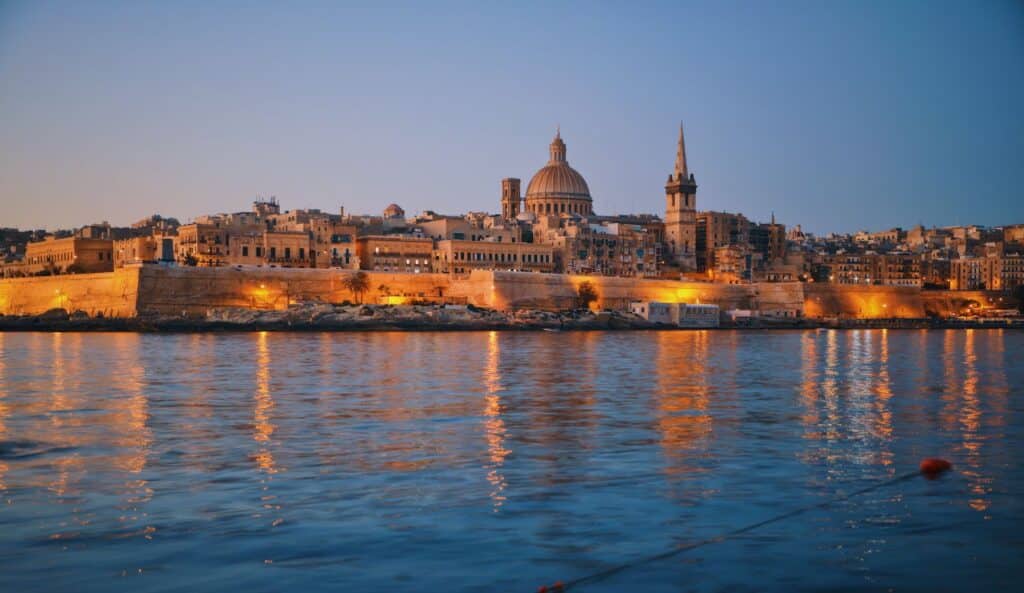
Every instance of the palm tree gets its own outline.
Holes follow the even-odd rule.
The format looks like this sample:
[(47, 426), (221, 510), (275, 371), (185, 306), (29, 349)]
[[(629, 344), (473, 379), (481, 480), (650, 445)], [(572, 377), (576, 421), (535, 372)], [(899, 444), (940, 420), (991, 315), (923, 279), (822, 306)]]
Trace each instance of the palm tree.
[(369, 288), (369, 280), (367, 274), (362, 271), (358, 271), (353, 274), (348, 275), (343, 279), (342, 284), (353, 296), (358, 304), (362, 304), (362, 300), (363, 295)]

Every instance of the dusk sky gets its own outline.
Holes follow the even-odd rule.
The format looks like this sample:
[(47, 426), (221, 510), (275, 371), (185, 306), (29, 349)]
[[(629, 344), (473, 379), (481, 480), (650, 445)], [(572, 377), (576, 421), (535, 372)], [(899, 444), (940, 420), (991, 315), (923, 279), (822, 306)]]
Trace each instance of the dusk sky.
[(665, 180), (673, 165), (678, 122), (685, 123), (689, 163), (699, 185), (697, 209), (739, 212), (762, 222), (774, 211), (779, 221), (819, 233), (927, 225), (1024, 223), (1024, 3), (1016, 1), (951, 2), (495, 3), (7, 2), (0, 0), (0, 226), (55, 229), (102, 221), (125, 225), (155, 212), (186, 221), (202, 213), (248, 210), (254, 197), (276, 195), (285, 207), (375, 214), (394, 201), (411, 214), (429, 209), (445, 213), (499, 209), (500, 178), (518, 176), (524, 183), (545, 163), (556, 124), (568, 146), (568, 161), (588, 180), (597, 213), (663, 213)]

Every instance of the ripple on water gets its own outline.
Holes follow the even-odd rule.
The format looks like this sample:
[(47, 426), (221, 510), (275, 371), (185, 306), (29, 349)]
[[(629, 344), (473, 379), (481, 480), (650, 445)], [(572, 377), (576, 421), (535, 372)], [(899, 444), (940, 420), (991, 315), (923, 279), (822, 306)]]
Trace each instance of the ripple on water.
[(905, 481), (588, 584), (589, 591), (975, 589), (1009, 590), (1022, 549), (1024, 471), (1015, 449), (1024, 428), (1022, 333), (857, 331), (851, 332), (438, 333), (149, 335), (127, 334), (11, 334), (0, 342), (0, 591), (339, 590), (448, 591), (532, 590), (717, 536), (799, 508), (812, 507), (914, 469), (922, 456), (949, 456), (956, 470), (942, 479)]

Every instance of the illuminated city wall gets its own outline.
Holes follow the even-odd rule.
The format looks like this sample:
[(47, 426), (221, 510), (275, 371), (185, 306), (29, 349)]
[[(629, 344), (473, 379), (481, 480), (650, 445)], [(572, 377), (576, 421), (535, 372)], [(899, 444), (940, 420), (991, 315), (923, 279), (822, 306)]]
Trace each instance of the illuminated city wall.
[(367, 271), (368, 289), (363, 295), (354, 295), (343, 283), (352, 271), (322, 269), (244, 268), (189, 268), (146, 265), (121, 269), (114, 272), (0, 280), (0, 315), (37, 315), (56, 308), (109, 317), (131, 317), (137, 313), (202, 314), (213, 307), (239, 307), (263, 309), (285, 309), (289, 304), (304, 301), (357, 302), (401, 304), (416, 301), (467, 303), (502, 310), (525, 308), (556, 310), (573, 308), (580, 283), (591, 281), (598, 295), (595, 308), (626, 309), (630, 301), (695, 302), (716, 304), (724, 309), (755, 309), (767, 314), (794, 313), (813, 318), (835, 317), (856, 318), (922, 318), (929, 315), (946, 317), (963, 313), (974, 303), (977, 308), (1012, 308), (1008, 295), (977, 291), (923, 291), (910, 287), (863, 286), (814, 283), (764, 283), (740, 285), (683, 282), (612, 277), (476, 271), (467, 278), (456, 279), (444, 274), (411, 274)]
[(37, 315), (52, 309), (64, 309), (70, 312), (83, 311), (92, 316), (102, 315), (106, 317), (133, 317), (136, 313), (139, 274), (136, 269), (122, 269), (113, 272), (6, 279), (0, 281), (0, 315)]
[(242, 307), (260, 309), (284, 309), (291, 303), (306, 301), (321, 301), (329, 303), (355, 302), (400, 304), (414, 300), (438, 300), (451, 297), (449, 277), (445, 275), (367, 272), (368, 290), (362, 295), (354, 294), (346, 288), (344, 280), (354, 272), (341, 270), (296, 268), (253, 268), (237, 269), (233, 267), (195, 268), (143, 266), (140, 273), (139, 288), (139, 311), (164, 314), (201, 313), (212, 307)]
[[(627, 309), (630, 301), (689, 302), (716, 303), (724, 309), (752, 307), (755, 293), (752, 286), (686, 282), (599, 276), (587, 276), (502, 272), (474, 271), (470, 278), (472, 284), (492, 284), (494, 288), (492, 299), (488, 305), (498, 309), (532, 308), (553, 310), (573, 308), (578, 292), (578, 286), (584, 282), (590, 282), (596, 290), (598, 298), (596, 308)], [(790, 290), (791, 298), (787, 299), (795, 308), (802, 305), (802, 294), (797, 287), (785, 289), (780, 288), (779, 292)]]
[(853, 318), (921, 318), (925, 317), (921, 291), (914, 287), (878, 286), (866, 286), (819, 283), (803, 284), (805, 297), (805, 316), (812, 318), (834, 317)]
[(927, 315), (945, 317), (981, 311), (988, 309), (1011, 309), (1017, 307), (1017, 301), (1007, 294), (995, 291), (926, 291), (921, 293), (924, 310)]

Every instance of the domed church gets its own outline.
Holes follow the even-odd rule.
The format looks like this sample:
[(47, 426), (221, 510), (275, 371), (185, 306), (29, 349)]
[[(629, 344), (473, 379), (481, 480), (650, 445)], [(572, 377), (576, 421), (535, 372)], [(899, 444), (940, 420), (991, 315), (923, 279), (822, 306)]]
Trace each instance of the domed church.
[[(583, 176), (569, 165), (566, 156), (566, 145), (561, 138), (559, 129), (549, 148), (550, 156), (548, 163), (534, 174), (527, 187), (525, 198), (525, 210), (538, 216), (545, 215), (570, 214), (593, 215), (592, 199), (588, 186)], [(519, 209), (517, 204), (519, 191), (518, 179), (505, 179), (503, 183), (503, 214), (508, 218), (515, 218)]]

